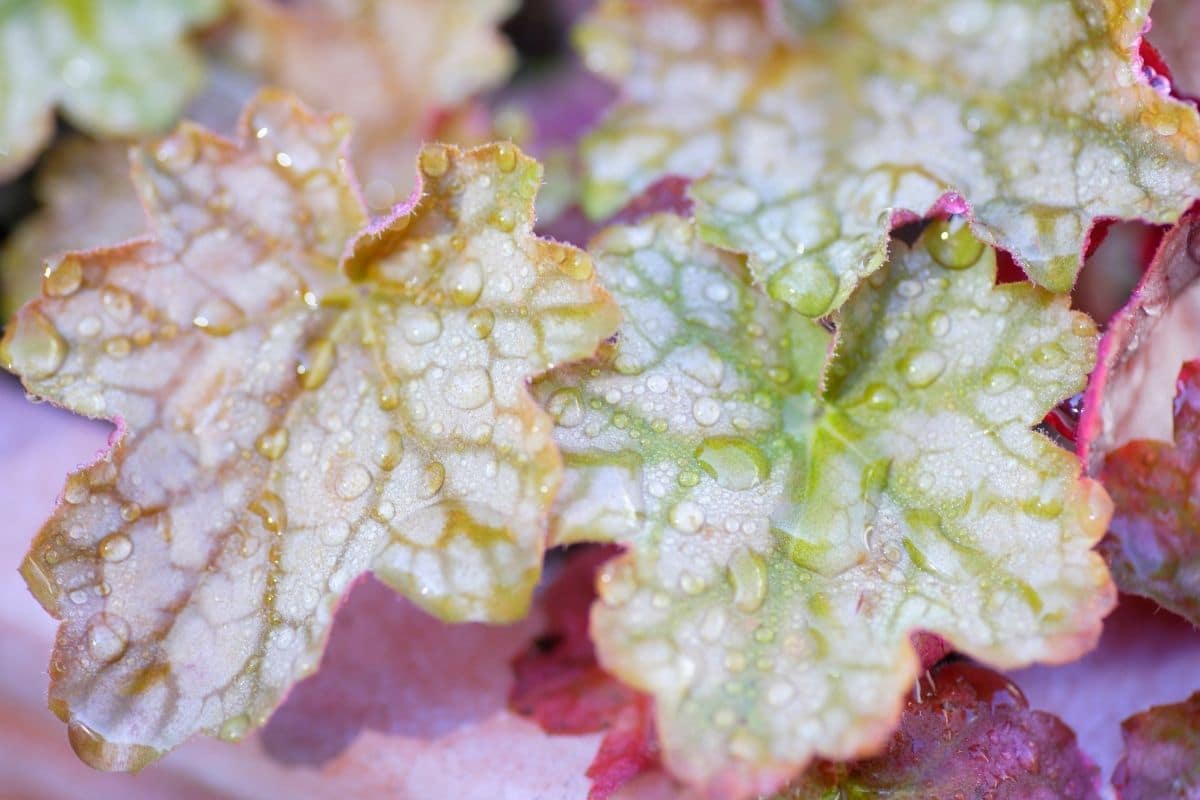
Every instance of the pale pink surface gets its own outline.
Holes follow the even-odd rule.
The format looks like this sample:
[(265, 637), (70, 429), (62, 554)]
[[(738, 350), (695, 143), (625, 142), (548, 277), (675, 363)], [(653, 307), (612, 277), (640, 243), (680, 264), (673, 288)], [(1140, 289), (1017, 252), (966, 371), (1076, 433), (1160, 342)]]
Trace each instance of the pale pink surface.
[(441, 625), (370, 580), (357, 585), (340, 613), (320, 672), (294, 692), (262, 734), (235, 745), (204, 739), (194, 740), (135, 777), (94, 772), (77, 761), (66, 741), (65, 727), (45, 709), (46, 668), (56, 624), (30, 596), (16, 570), (32, 536), (52, 508), (67, 472), (104, 447), (109, 427), (26, 401), (14, 381), (0, 377), (0, 508), (5, 520), (0, 534), (0, 790), (3, 800), (171, 798), (177, 800), (284, 797), (341, 800), (362, 797), (416, 800), (582, 800), (588, 791), (584, 773), (600, 737), (550, 737), (505, 709), (511, 656), (526, 643), (539, 622), (533, 619), (513, 628)]
[[(35, 530), (50, 511), (67, 472), (105, 445), (108, 427), (25, 401), (14, 381), (0, 378), (0, 507), (5, 523), (0, 531), (0, 794), (5, 800), (174, 798), (180, 799), (295, 797), (338, 800), (375, 796), (408, 800), (582, 800), (588, 791), (584, 773), (600, 737), (550, 737), (505, 710), (509, 659), (539, 627), (535, 619), (509, 629), (474, 625), (450, 627), (435, 622), (372, 580), (356, 586), (338, 618), (321, 672), (298, 686), (262, 733), (236, 746), (206, 739), (195, 740), (135, 777), (97, 773), (78, 763), (66, 742), (64, 726), (45, 709), (46, 667), (55, 625), (27, 593), (16, 569)], [(1176, 617), (1127, 597), (1109, 623), (1099, 648), (1080, 662), (1062, 667), (1038, 667), (1013, 673), (1034, 706), (1062, 715), (1108, 778), (1120, 752), (1119, 720), (1150, 705), (1181, 700), (1200, 686), (1200, 634)]]

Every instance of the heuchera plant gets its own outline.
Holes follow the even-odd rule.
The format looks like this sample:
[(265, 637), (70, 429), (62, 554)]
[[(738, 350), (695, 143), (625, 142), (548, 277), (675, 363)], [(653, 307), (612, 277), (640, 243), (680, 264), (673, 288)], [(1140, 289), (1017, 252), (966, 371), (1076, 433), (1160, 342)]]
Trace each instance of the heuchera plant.
[[(1200, 221), (1200, 118), (1144, 37), (1151, 9), (1143, 0), (602, 0), (574, 30), (583, 62), (611, 82), (617, 99), (586, 135), (559, 115), (574, 102), (590, 120), (609, 93), (567, 63), (561, 91), (478, 94), (513, 70), (514, 54), (495, 26), (516, 8), (509, 0), (162, 2), (144, 25), (139, 2), (13, 2), (0, 5), (0, 175), (16, 174), (47, 140), (53, 104), (88, 134), (127, 136), (171, 122), (203, 66), (241, 69), (254, 92), (231, 139), (191, 121), (131, 149), (133, 197), (119, 144), (70, 138), (54, 149), (38, 176), (39, 209), (6, 244), (2, 267), (9, 311), (0, 356), (32, 396), (116, 425), (107, 449), (71, 475), (20, 569), (32, 595), (61, 623), (50, 663), (49, 703), (81, 759), (99, 769), (139, 771), (199, 732), (235, 742), (261, 726), (297, 681), (316, 670), (341, 597), (367, 571), (443, 622), (520, 620), (536, 598), (546, 629), (514, 662), (511, 708), (557, 736), (605, 732), (589, 771), (592, 798), (1100, 798), (1106, 779), (1062, 720), (1033, 708), (999, 670), (1072, 661), (1094, 647), (1119, 586), (1199, 623)], [(1125, 799), (1194, 792), (1200, 749), (1195, 698), (1130, 718), (1113, 787)], [(1084, 261), (1112, 220), (1137, 220), (1138, 242), (1163, 240), (1131, 298), (1112, 319), (1089, 317), (1097, 285), (1071, 295)], [(513, 139), (554, 154), (550, 176)], [(547, 180), (553, 216), (535, 221), (536, 195)], [(202, 43), (181, 37), (229, 12)], [(1168, 56), (1189, 46), (1163, 36)], [(545, 559), (554, 579), (537, 589)]]

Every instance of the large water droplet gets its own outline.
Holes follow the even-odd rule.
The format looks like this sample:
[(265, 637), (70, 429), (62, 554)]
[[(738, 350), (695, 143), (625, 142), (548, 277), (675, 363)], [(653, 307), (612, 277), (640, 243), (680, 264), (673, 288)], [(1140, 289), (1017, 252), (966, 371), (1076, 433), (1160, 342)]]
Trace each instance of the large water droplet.
[(66, 357), (68, 346), (53, 324), (40, 312), (35, 309), (29, 309), (17, 316), (15, 324), (5, 341), (3, 357), (9, 369), (28, 379), (42, 379), (50, 377), (60, 369)]
[(423, 308), (414, 308), (409, 310), (400, 323), (403, 336), (410, 344), (419, 345), (431, 342), (440, 336), (442, 329), (442, 322), (437, 313), (429, 309)]
[(129, 557), (133, 549), (133, 544), (128, 536), (118, 532), (110, 535), (101, 540), (98, 549), (100, 557), (107, 562), (114, 563), (122, 561)]
[(826, 313), (835, 297), (838, 286), (838, 278), (822, 259), (815, 257), (810, 257), (776, 272), (767, 282), (767, 290), (771, 297), (792, 307), (806, 316), (817, 317)]
[(956, 216), (948, 219), (939, 219), (930, 224), (923, 238), (927, 248), (936, 262), (949, 269), (959, 270), (965, 269), (975, 264), (983, 253), (985, 245), (973, 236), (964, 218)]
[(922, 388), (930, 385), (942, 374), (946, 366), (946, 359), (941, 353), (934, 351), (923, 351), (910, 355), (901, 362), (901, 367), (906, 383), (915, 388)]
[(444, 385), (444, 392), (447, 402), (454, 407), (465, 410), (478, 408), (485, 404), (491, 396), (492, 388), (490, 376), (487, 371), (481, 368), (472, 368), (459, 371), (449, 376)]
[(705, 470), (724, 488), (732, 490), (745, 490), (753, 487), (766, 478), (770, 470), (769, 462), (759, 448), (751, 443), (739, 438), (722, 436), (705, 439), (695, 453)]
[(76, 292), (82, 284), (83, 271), (81, 262), (76, 256), (67, 256), (54, 264), (48, 265), (44, 273), (43, 288), (47, 296), (66, 297)]
[(721, 412), (721, 405), (715, 400), (708, 397), (700, 397), (695, 400), (692, 406), (692, 413), (697, 423), (703, 426), (710, 426), (715, 424), (719, 420)]
[(362, 464), (355, 462), (350, 462), (343, 465), (338, 469), (334, 486), (336, 494), (343, 500), (352, 500), (360, 496), (367, 490), (371, 483), (371, 476), (369, 472)]

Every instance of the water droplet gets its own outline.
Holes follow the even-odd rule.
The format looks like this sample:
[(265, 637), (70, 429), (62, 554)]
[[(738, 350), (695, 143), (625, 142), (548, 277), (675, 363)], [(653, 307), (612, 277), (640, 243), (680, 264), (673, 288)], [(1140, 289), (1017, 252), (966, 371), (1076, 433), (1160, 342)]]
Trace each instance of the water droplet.
[(1072, 324), (1072, 330), (1075, 335), (1082, 337), (1090, 337), (1096, 335), (1097, 331), (1096, 326), (1092, 319), (1083, 314), (1076, 314), (1073, 319)]
[(197, 154), (196, 144), (193, 138), (185, 132), (181, 132), (164, 138), (159, 144), (155, 151), (155, 158), (161, 166), (173, 172), (181, 172), (193, 164)]
[(82, 475), (72, 475), (68, 478), (64, 491), (64, 500), (69, 503), (75, 505), (82, 503), (89, 497), (90, 493), (86, 480)]
[(396, 409), (400, 403), (400, 389), (396, 382), (386, 377), (382, 379), (377, 391), (377, 403), (381, 410), (388, 411)]
[(516, 165), (516, 151), (512, 144), (505, 142), (495, 145), (496, 157), (496, 163), (503, 172), (507, 173), (512, 172)]
[(938, 337), (946, 335), (950, 328), (950, 319), (944, 312), (936, 311), (928, 317), (927, 326), (931, 335)]
[(917, 281), (909, 279), (904, 279), (899, 282), (896, 289), (897, 293), (903, 298), (910, 299), (917, 297), (921, 293), (922, 289), (921, 285)]
[(277, 460), (282, 456), (288, 447), (289, 437), (288, 431), (282, 427), (264, 433), (256, 439), (256, 448), (259, 453), (270, 460)]
[(378, 466), (385, 470), (393, 470), (400, 462), (403, 455), (403, 441), (400, 432), (394, 429), (389, 429), (379, 441), (376, 446), (375, 460)]
[(721, 412), (721, 407), (719, 403), (713, 399), (708, 397), (700, 397), (695, 400), (692, 406), (692, 413), (697, 423), (703, 426), (710, 426), (715, 424), (719, 420)]
[(728, 285), (722, 281), (715, 281), (706, 285), (704, 289), (704, 294), (707, 299), (715, 303), (723, 303), (729, 299), (731, 291)]
[(232, 742), (237, 742), (244, 738), (250, 727), (250, 723), (248, 717), (244, 714), (240, 714), (224, 721), (221, 726), (218, 733), (219, 738), (225, 741)]
[(374, 510), (373, 515), (378, 521), (386, 523), (390, 521), (394, 518), (396, 511), (393, 503), (385, 499), (380, 501)]
[(968, 268), (977, 263), (983, 253), (985, 245), (974, 237), (965, 219), (959, 216), (954, 216), (947, 219), (939, 219), (931, 223), (923, 237), (928, 250), (936, 262), (949, 269), (959, 270)]
[(495, 317), (492, 311), (488, 309), (475, 309), (469, 313), (468, 319), (473, 335), (479, 339), (484, 339), (488, 337), (494, 328), (495, 321)]
[(767, 586), (767, 573), (765, 564), (760, 556), (745, 548), (741, 548), (731, 558), (728, 568), (729, 577), (735, 592), (734, 603), (741, 610), (748, 613), (756, 611), (764, 603)]
[(468, 306), (474, 304), (481, 294), (483, 286), (483, 272), (479, 263), (472, 260), (461, 264), (455, 269), (448, 271), (447, 276), (451, 285), (450, 295), (453, 301), (460, 306)]
[(260, 517), (265, 528), (272, 533), (281, 533), (286, 526), (286, 509), (282, 500), (273, 492), (267, 491), (249, 505), (248, 510)]
[(669, 519), (671, 526), (684, 533), (693, 533), (698, 532), (706, 519), (702, 508), (691, 501), (683, 500), (673, 506), (669, 513)]
[(431, 177), (440, 177), (446, 173), (450, 165), (449, 153), (444, 146), (437, 144), (430, 144), (423, 147), (419, 156), (420, 167), (423, 173)]
[(43, 379), (54, 375), (61, 367), (67, 355), (68, 346), (53, 324), (39, 310), (29, 309), (18, 315), (10, 333), (5, 341), (3, 357), (9, 369), (28, 379)]
[(44, 273), (43, 288), (46, 294), (50, 296), (61, 297), (69, 296), (76, 292), (81, 285), (83, 274), (82, 263), (77, 257), (68, 255), (56, 263), (47, 266)]
[(102, 328), (102, 324), (99, 318), (93, 315), (88, 315), (81, 319), (76, 328), (78, 335), (84, 338), (90, 338), (96, 336)]
[(984, 387), (986, 391), (993, 394), (997, 394), (1006, 391), (1015, 385), (1018, 377), (1015, 371), (1004, 367), (998, 367), (988, 371), (984, 377)]
[(140, 518), (142, 513), (142, 508), (138, 503), (134, 502), (123, 503), (120, 509), (120, 513), (123, 520), (129, 523), (134, 522)]
[(930, 385), (942, 374), (946, 366), (946, 358), (936, 351), (924, 351), (913, 354), (902, 360), (900, 365), (906, 382), (914, 388), (922, 388)]
[(352, 500), (360, 496), (367, 490), (371, 483), (371, 476), (368, 470), (361, 464), (357, 462), (350, 462), (343, 465), (338, 469), (334, 487), (337, 495), (344, 500)]
[(594, 269), (591, 258), (582, 251), (573, 249), (559, 264), (560, 271), (568, 277), (578, 281), (586, 280), (592, 276)]
[(420, 487), (423, 497), (428, 498), (437, 494), (441, 489), (445, 480), (445, 467), (439, 462), (432, 462), (425, 469), (422, 476)]
[(491, 224), (503, 232), (512, 232), (515, 228), (515, 217), (511, 209), (504, 207), (499, 207), (492, 212), (490, 219)]
[(899, 399), (896, 391), (886, 384), (875, 383), (867, 387), (865, 395), (868, 406), (872, 409), (878, 411), (887, 411), (893, 409), (896, 405)]
[(205, 333), (215, 336), (225, 336), (233, 332), (241, 323), (244, 317), (240, 309), (224, 298), (210, 298), (203, 303), (193, 317), (193, 325)]
[(107, 314), (116, 321), (123, 323), (130, 321), (132, 314), (132, 300), (129, 294), (121, 289), (110, 287), (104, 290), (102, 294), (102, 303)]
[(110, 356), (114, 358), (123, 358), (129, 355), (132, 349), (132, 345), (129, 339), (123, 336), (117, 336), (106, 341), (104, 345), (105, 352)]
[(442, 322), (437, 313), (429, 309), (421, 308), (413, 308), (409, 312), (401, 322), (403, 336), (410, 344), (419, 345), (431, 342), (440, 336), (442, 329)]
[(1036, 348), (1033, 354), (1034, 361), (1039, 365), (1045, 367), (1049, 367), (1057, 365), (1063, 362), (1066, 358), (1066, 353), (1061, 346), (1056, 343), (1051, 342), (1040, 346)]
[(695, 453), (701, 464), (717, 482), (721, 487), (732, 490), (745, 490), (753, 487), (766, 478), (770, 471), (769, 462), (757, 446), (740, 438), (722, 436), (705, 439)]
[(566, 428), (577, 427), (584, 419), (584, 410), (579, 392), (572, 388), (560, 388), (551, 395), (547, 402), (547, 410), (555, 419), (557, 425)]
[(92, 617), (87, 624), (87, 647), (92, 656), (102, 663), (110, 663), (123, 655), (128, 645), (130, 634), (128, 623), (122, 618), (114, 614), (101, 612)]
[(336, 519), (321, 530), (320, 537), (323, 543), (330, 546), (336, 546), (345, 542), (349, 537), (351, 530), (350, 523), (344, 519)]
[(301, 387), (307, 390), (314, 390), (318, 388), (324, 383), (331, 371), (336, 359), (336, 347), (330, 339), (320, 338), (311, 343), (306, 349), (296, 368), (297, 373)]
[(448, 403), (458, 409), (469, 410), (481, 407), (491, 398), (492, 388), (490, 374), (483, 368), (472, 368), (459, 371), (447, 377), (443, 390)]
[(133, 545), (129, 537), (122, 533), (117, 532), (110, 535), (101, 540), (98, 550), (101, 558), (106, 561), (112, 563), (123, 561), (132, 553)]
[(838, 287), (838, 279), (831, 269), (819, 258), (809, 258), (796, 265), (783, 268), (775, 273), (767, 282), (767, 291), (771, 297), (794, 308), (802, 314), (811, 317), (817, 317), (827, 312), (836, 295)]

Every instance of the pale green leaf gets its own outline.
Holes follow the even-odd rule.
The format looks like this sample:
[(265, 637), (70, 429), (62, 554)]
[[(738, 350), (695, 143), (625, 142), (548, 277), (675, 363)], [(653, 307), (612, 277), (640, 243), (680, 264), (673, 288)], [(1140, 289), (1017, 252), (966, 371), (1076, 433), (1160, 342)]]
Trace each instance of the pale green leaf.
[[(1108, 572), (1091, 547), (1105, 530), (1111, 506), (1101, 486), (1081, 476), (1077, 460), (1031, 429), (1058, 400), (1080, 389), (1094, 357), (1096, 328), (1063, 299), (1024, 283), (994, 287), (995, 256), (957, 223), (935, 223), (913, 248), (895, 241), (892, 261), (856, 291), (837, 318), (837, 336), (749, 287), (742, 258), (709, 248), (679, 217), (659, 216), (637, 226), (611, 229), (593, 244), (598, 271), (626, 312), (617, 344), (593, 363), (555, 371), (538, 386), (568, 467), (556, 522), (560, 540), (615, 539), (630, 550), (603, 572), (591, 625), (602, 663), (626, 682), (654, 694), (666, 761), (677, 775), (718, 795), (745, 796), (774, 789), (816, 755), (841, 759), (863, 755), (887, 739), (918, 666), (908, 636), (918, 629), (940, 634), (959, 649), (1000, 667), (1073, 659), (1092, 645), (1114, 596)], [(836, 345), (821, 391), (817, 387), (831, 337)]]
[(589, 213), (604, 217), (663, 174), (693, 176), (698, 220), (708, 242), (749, 254), (751, 271), (773, 296), (814, 317), (842, 304), (857, 284), (885, 262), (888, 230), (895, 221), (929, 214), (935, 208), (971, 212), (975, 235), (1012, 252), (1035, 282), (1059, 292), (1072, 287), (1089, 227), (1098, 216), (1172, 222), (1200, 192), (1200, 122), (1195, 109), (1148, 86), (1133, 58), (1149, 4), (1143, 0), (1076, 2), (1069, 0), (860, 0), (838, 4), (834, 18), (792, 40), (772, 36), (759, 4), (737, 0), (707, 2), (606, 0), (578, 35), (588, 64), (620, 83), (625, 98), (585, 145)]

